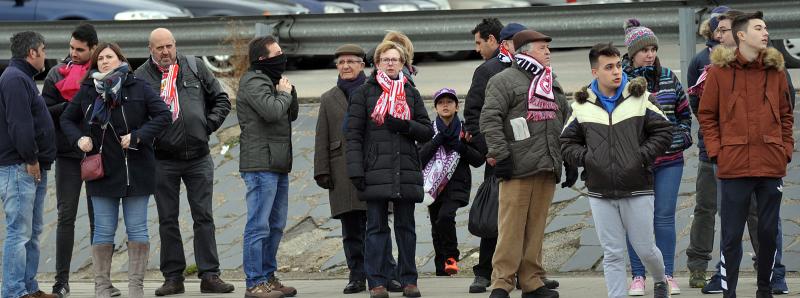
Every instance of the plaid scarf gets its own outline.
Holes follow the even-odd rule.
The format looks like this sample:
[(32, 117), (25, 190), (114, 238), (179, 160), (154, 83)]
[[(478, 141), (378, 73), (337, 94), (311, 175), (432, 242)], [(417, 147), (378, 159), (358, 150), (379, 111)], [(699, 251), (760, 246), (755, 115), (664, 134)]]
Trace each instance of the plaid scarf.
[(502, 44), (499, 48), (499, 53), (497, 57), (502, 63), (511, 63), (515, 56), (514, 53), (512, 53), (505, 48)]
[(153, 62), (162, 74), (162, 78), (160, 86), (160, 96), (169, 108), (172, 115), (172, 121), (175, 122), (180, 115), (180, 102), (179, 104), (176, 82), (180, 67), (177, 63), (162, 68), (154, 59)]
[(398, 119), (407, 120), (411, 119), (408, 103), (406, 101), (406, 96), (404, 86), (408, 80), (401, 71), (397, 80), (392, 80), (385, 72), (378, 70), (375, 77), (383, 91), (377, 102), (371, 115), (374, 122), (379, 126), (383, 124), (387, 113)]
[(89, 119), (89, 124), (97, 124), (104, 126), (110, 122), (112, 109), (122, 105), (122, 98), (120, 95), (121, 86), (129, 71), (129, 65), (123, 62), (119, 67), (106, 73), (102, 73), (96, 70), (91, 74), (98, 96), (95, 100), (91, 116)]
[(524, 54), (516, 54), (515, 59), (520, 69), (531, 73), (533, 76), (528, 92), (528, 105), (527, 120), (540, 121), (557, 118), (555, 112), (559, 110), (553, 91), (552, 67), (545, 67), (532, 57)]
[[(424, 202), (428, 202), (432, 203), (444, 189), (457, 168), (461, 156), (457, 150), (447, 151), (444, 145), (440, 145), (436, 150), (434, 156), (423, 169), (423, 173), (425, 198)], [(440, 117), (437, 117), (434, 126), (433, 124), (434, 137), (439, 134), (449, 129)], [(461, 122), (456, 116), (451, 123), (451, 127), (454, 131), (456, 137), (460, 138), (462, 133)]]

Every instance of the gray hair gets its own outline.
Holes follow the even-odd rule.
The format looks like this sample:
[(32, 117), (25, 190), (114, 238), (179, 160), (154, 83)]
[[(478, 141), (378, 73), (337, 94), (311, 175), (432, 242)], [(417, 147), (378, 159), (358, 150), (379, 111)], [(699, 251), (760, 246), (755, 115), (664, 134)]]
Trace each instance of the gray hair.
[(39, 33), (31, 31), (25, 31), (14, 34), (10, 39), (10, 49), (12, 54), (12, 58), (26, 58), (30, 49), (37, 50), (39, 46), (44, 45), (45, 41), (44, 37)]
[(521, 47), (516, 49), (516, 54), (519, 54), (524, 52), (528, 52), (532, 50), (533, 46), (533, 42), (528, 42)]

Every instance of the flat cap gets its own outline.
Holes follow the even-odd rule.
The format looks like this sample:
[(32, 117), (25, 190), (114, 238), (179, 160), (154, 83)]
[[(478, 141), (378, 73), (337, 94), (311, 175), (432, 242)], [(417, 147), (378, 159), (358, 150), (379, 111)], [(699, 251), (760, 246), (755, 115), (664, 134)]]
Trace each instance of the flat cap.
[(515, 48), (518, 49), (527, 44), (533, 42), (538, 41), (542, 41), (551, 42), (552, 38), (539, 32), (532, 30), (523, 30), (513, 35), (512, 40)]
[(366, 53), (363, 48), (358, 45), (354, 44), (345, 44), (340, 46), (335, 50), (334, 55), (336, 57), (347, 54), (352, 55), (358, 56), (364, 58), (366, 54)]

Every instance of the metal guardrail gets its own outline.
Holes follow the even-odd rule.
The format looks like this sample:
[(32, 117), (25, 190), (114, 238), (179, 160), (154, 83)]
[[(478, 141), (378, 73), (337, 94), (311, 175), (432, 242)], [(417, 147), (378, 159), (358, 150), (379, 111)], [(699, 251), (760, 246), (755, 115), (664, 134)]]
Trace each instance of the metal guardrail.
[[(662, 43), (677, 43), (679, 38), (679, 9), (691, 8), (695, 14), (694, 27), (688, 28), (695, 32), (696, 24), (706, 7), (706, 1), (680, 1), (639, 2), (619, 4), (556, 6), (485, 10), (462, 10), (385, 13), (342, 14), (176, 19), (144, 21), (93, 21), (101, 40), (118, 42), (128, 57), (139, 58), (148, 57), (147, 39), (151, 30), (157, 27), (168, 27), (175, 35), (181, 53), (202, 56), (232, 54), (231, 46), (223, 46), (221, 42), (234, 33), (250, 38), (255, 35), (257, 23), (267, 24), (279, 38), (285, 53), (300, 55), (314, 55), (331, 54), (340, 43), (351, 42), (371, 49), (388, 30), (399, 30), (410, 36), (418, 52), (472, 50), (474, 46), (470, 32), (481, 19), (487, 17), (498, 17), (501, 21), (522, 23), (554, 37), (551, 46), (556, 48), (589, 46), (601, 41), (614, 41), (621, 46), (624, 34), (622, 28), (624, 19), (634, 17), (655, 31)], [(0, 22), (0, 59), (8, 59), (9, 37), (15, 32), (30, 30), (41, 32), (48, 42), (49, 57), (65, 57), (70, 33), (78, 21), (40, 22)], [(800, 35), (797, 30), (800, 19), (800, 8), (796, 1), (735, 1), (721, 1), (738, 9), (764, 11), (773, 37)]]

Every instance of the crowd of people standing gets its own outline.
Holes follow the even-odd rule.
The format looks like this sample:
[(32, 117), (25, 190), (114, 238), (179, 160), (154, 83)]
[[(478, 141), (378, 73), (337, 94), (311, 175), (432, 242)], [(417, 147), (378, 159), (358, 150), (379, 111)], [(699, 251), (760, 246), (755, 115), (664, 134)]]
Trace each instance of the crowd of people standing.
[[(658, 59), (659, 44), (656, 33), (634, 18), (624, 22), (624, 54), (608, 40), (594, 45), (587, 55), (593, 80), (567, 98), (551, 62), (550, 44), (555, 38), (517, 23), (502, 24), (497, 18), (483, 19), (471, 32), (483, 61), (475, 70), (465, 97), (444, 86), (432, 95), (436, 118), (431, 119), (422, 94), (416, 89), (413, 42), (401, 32), (391, 31), (370, 52), (355, 44), (343, 44), (333, 52), (338, 73), (335, 85), (321, 96), (315, 136), (314, 180), (329, 193), (331, 217), (342, 222), (342, 242), (349, 274), (345, 295), (367, 291), (371, 298), (388, 298), (390, 292), (401, 292), (404, 297), (422, 297), (416, 268), (416, 204), (427, 206), (438, 277), (461, 273), (455, 218), (458, 210), (471, 204), (472, 168), (485, 167), (485, 187), (495, 187), (496, 233), (481, 236), (478, 261), (468, 293), (490, 292), (489, 298), (506, 298), (516, 288), (526, 297), (559, 297), (559, 282), (547, 278), (542, 251), (547, 216), (557, 187), (568, 188), (583, 180), (603, 256), (602, 262), (608, 298), (646, 295), (647, 270), (652, 278), (654, 298), (681, 293), (675, 273), (675, 210), (685, 163), (683, 151), (696, 144), (700, 149), (695, 210), (688, 252), (689, 286), (735, 298), (742, 252), (741, 241), (746, 222), (756, 252), (757, 298), (788, 293), (783, 265), (780, 209), (784, 177), (794, 149), (793, 128), (794, 91), (780, 53), (768, 46), (769, 34), (761, 12), (743, 12), (719, 6), (702, 26), (708, 45), (693, 58), (686, 86)], [(128, 255), (128, 297), (144, 297), (143, 282), (151, 247), (147, 224), (149, 197), (155, 198), (159, 223), (160, 270), (165, 281), (153, 294), (165, 296), (184, 293), (185, 256), (179, 224), (181, 181), (185, 187), (193, 221), (193, 249), (202, 293), (230, 293), (236, 289), (220, 278), (212, 200), (214, 173), (208, 142), (232, 109), (229, 97), (211, 71), (196, 57), (178, 54), (176, 39), (168, 29), (156, 28), (149, 37), (150, 58), (134, 71), (118, 44), (99, 41), (93, 25), (80, 24), (71, 35), (69, 56), (48, 72), (41, 93), (32, 78), (44, 69), (46, 42), (39, 32), (20, 32), (11, 37), (12, 62), (0, 78), (0, 181), (7, 233), (4, 240), (2, 297), (67, 297), (76, 217), (81, 190), (85, 185), (91, 229), (92, 263), (96, 298), (122, 295), (110, 280), (112, 258), (117, 246), (125, 245)], [(275, 36), (260, 36), (248, 42), (248, 69), (239, 81), (236, 110), (241, 130), (239, 170), (246, 187), (242, 269), (246, 277), (244, 297), (291, 298), (299, 291), (279, 281), (277, 255), (288, 217), (289, 174), (292, 170), (292, 123), (300, 117), (296, 88), (285, 75), (287, 58)], [(36, 280), (48, 172), (54, 165), (58, 214), (55, 283), (50, 294), (43, 292)], [(714, 223), (717, 213), (721, 219), (720, 258), (715, 275), (705, 279), (714, 241)], [(115, 243), (120, 204), (123, 214), (127, 241)], [(691, 134), (692, 115), (701, 123), (697, 139)], [(393, 257), (392, 233), (398, 254)], [(632, 277), (627, 276), (626, 252)], [(367, 75), (367, 62), (375, 66)]]

